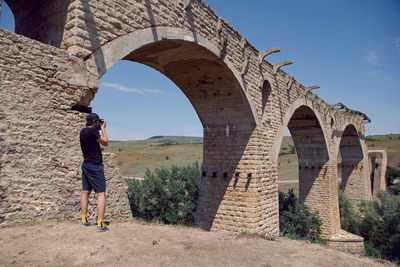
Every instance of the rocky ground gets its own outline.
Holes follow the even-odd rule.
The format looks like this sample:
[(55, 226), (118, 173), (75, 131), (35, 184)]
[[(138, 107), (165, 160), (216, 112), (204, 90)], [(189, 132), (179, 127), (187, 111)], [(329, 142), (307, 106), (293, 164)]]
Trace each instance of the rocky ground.
[(336, 266), (395, 266), (387, 262), (374, 260), (369, 258), (338, 251), (319, 244), (311, 244), (304, 241), (298, 241), (285, 238), (278, 238), (272, 241), (246, 235), (223, 232), (209, 232), (194, 228), (143, 223), (135, 220), (130, 221), (110, 223), (110, 231), (103, 233), (98, 233), (95, 226), (83, 228), (79, 226), (79, 222), (69, 222), (71, 221), (37, 223), (30, 225), (19, 225), (0, 227), (0, 266), (84, 266), (92, 265), (109, 266)]

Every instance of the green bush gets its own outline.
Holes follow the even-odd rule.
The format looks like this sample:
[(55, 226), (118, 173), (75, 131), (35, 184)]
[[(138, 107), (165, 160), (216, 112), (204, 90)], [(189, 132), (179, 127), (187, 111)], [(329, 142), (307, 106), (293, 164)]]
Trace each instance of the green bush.
[(279, 191), (279, 212), (280, 230), (280, 234), (293, 238), (304, 238), (309, 239), (314, 241), (320, 239), (319, 237), (321, 232), (322, 221), (319, 217), (317, 212), (313, 213), (309, 211), (308, 207), (298, 201), (297, 197), (294, 194), (293, 189), (289, 189), (288, 194), (283, 193)]
[(400, 196), (391, 196), (386, 192), (380, 192), (378, 195), (379, 201), (367, 202), (362, 207), (362, 211), (364, 216), (360, 224), (360, 235), (364, 237), (365, 241), (369, 241), (374, 248), (372, 256), (377, 255), (382, 258), (387, 258), (400, 263)]
[(392, 185), (394, 180), (395, 179), (399, 177), (400, 177), (400, 170), (395, 169), (397, 168), (393, 168), (389, 166), (388, 165), (386, 172), (385, 178), (389, 185)]
[(291, 144), (289, 145), (290, 147), (290, 152), (291, 154), (295, 154), (296, 152), (295, 146)]
[(370, 142), (374, 142), (378, 140), (372, 137), (365, 137), (364, 140)]
[[(391, 196), (386, 192), (380, 192), (378, 195), (378, 200), (363, 202), (360, 208), (361, 214), (356, 214), (347, 198), (343, 195), (338, 196), (340, 200), (339, 204), (341, 217), (341, 224), (343, 229), (363, 237), (365, 241), (365, 246), (366, 254), (373, 257), (389, 259), (399, 264), (400, 262), (400, 196)], [(349, 217), (353, 219), (348, 219)]]
[(195, 214), (198, 196), (201, 173), (201, 170), (197, 162), (186, 167), (179, 167), (173, 166), (169, 169), (163, 168), (159, 169), (155, 169), (154, 173), (147, 170), (144, 180), (140, 181), (133, 179), (127, 179), (128, 189), (128, 196), (133, 217), (138, 217), (150, 221), (160, 221), (167, 224), (176, 224), (193, 225), (195, 218)]
[(340, 219), (342, 229), (351, 233), (358, 233), (359, 229), (358, 230), (359, 224), (359, 216), (356, 214), (354, 209), (349, 199), (345, 196), (343, 192), (340, 191), (339, 194)]

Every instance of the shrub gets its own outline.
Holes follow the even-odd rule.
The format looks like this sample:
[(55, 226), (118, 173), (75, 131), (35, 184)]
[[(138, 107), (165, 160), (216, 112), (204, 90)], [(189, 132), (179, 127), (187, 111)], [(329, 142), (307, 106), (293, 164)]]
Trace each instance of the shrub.
[[(347, 231), (360, 235), (364, 238), (366, 254), (373, 257), (389, 259), (400, 264), (400, 196), (391, 196), (386, 192), (380, 192), (378, 195), (378, 200), (363, 202), (360, 208), (361, 216), (356, 214), (347, 198), (343, 194), (339, 197), (340, 201), (339, 203), (342, 228)], [(344, 223), (347, 219), (346, 216), (353, 218), (348, 220), (348, 224)]]
[(341, 227), (342, 229), (351, 233), (358, 233), (359, 219), (349, 199), (345, 196), (343, 192), (339, 191), (339, 206)]
[(379, 201), (367, 202), (362, 207), (362, 211), (364, 216), (360, 224), (360, 235), (374, 247), (374, 249), (370, 249), (371, 255), (390, 259), (400, 263), (400, 196), (391, 196), (386, 192), (380, 192), (378, 195)]
[(322, 224), (322, 221), (319, 217), (317, 212), (313, 213), (309, 211), (308, 207), (298, 201), (297, 197), (294, 194), (293, 189), (289, 189), (288, 194), (283, 193), (279, 191), (279, 211), (280, 231), (281, 235), (284, 235), (293, 238), (306, 238), (314, 241), (318, 239), (321, 232), (320, 228)]
[(400, 170), (398, 170), (395, 168), (388, 166), (386, 172), (385, 178), (389, 185), (392, 185), (394, 180), (395, 179), (399, 177), (400, 177)]
[(291, 154), (295, 154), (296, 152), (295, 146), (290, 144), (289, 147), (290, 145), (290, 152)]
[(374, 142), (378, 140), (372, 137), (365, 137), (364, 140), (370, 142)]
[(167, 224), (177, 224), (192, 225), (194, 222), (201, 174), (201, 170), (197, 162), (186, 167), (179, 167), (173, 166), (169, 169), (163, 168), (159, 169), (155, 169), (154, 173), (147, 169), (144, 180), (140, 181), (133, 179), (127, 179), (128, 189), (128, 196), (133, 217), (138, 217), (150, 221), (160, 221)]

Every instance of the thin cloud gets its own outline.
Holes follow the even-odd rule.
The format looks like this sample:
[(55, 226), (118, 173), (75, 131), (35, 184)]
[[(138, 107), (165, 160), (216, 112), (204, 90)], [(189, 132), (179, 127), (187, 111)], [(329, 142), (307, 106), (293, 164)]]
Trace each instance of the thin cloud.
[(129, 88), (124, 86), (120, 84), (110, 83), (105, 82), (101, 82), (100, 85), (100, 86), (110, 88), (112, 88), (120, 91), (133, 93), (142, 94), (150, 93), (153, 94), (163, 93), (163, 91), (156, 89), (137, 88)]
[(367, 50), (367, 55), (365, 56), (365, 60), (370, 64), (374, 66), (380, 66), (381, 64), (380, 60), (381, 60), (379, 51), (377, 50)]
[(384, 71), (367, 71), (369, 72), (365, 72), (364, 75), (368, 77), (373, 78), (380, 76), (383, 72)]
[(397, 37), (395, 40), (395, 46), (400, 53), (400, 37)]

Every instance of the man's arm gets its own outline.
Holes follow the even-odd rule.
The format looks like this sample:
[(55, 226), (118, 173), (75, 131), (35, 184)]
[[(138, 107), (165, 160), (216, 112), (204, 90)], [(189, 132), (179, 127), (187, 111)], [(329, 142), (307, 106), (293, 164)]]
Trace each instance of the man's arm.
[(102, 131), (101, 137), (97, 140), (100, 144), (104, 146), (108, 146), (109, 144), (107, 135), (105, 129), (106, 125), (106, 121), (104, 121), (101, 126), (101, 133)]

